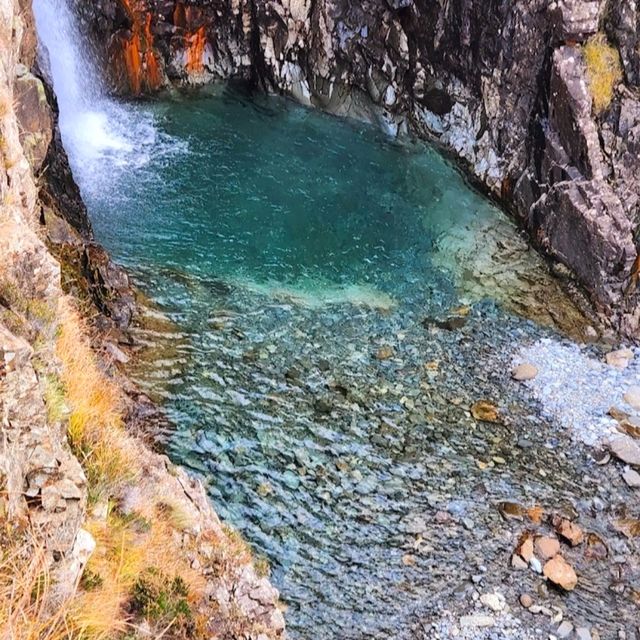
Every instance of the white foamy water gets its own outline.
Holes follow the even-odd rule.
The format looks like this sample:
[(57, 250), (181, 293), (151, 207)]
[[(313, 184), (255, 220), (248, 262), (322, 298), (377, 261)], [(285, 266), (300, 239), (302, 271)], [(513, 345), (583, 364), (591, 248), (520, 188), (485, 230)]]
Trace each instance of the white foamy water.
[(84, 39), (65, 0), (34, 0), (33, 7), (41, 49), (42, 66), (50, 75), (59, 105), (59, 125), (63, 141), (75, 177), (85, 196), (104, 190), (107, 180), (112, 186), (117, 180), (119, 169), (140, 167), (148, 163), (153, 153), (163, 153), (170, 142), (159, 134), (151, 114), (111, 99), (102, 83), (99, 70), (84, 44)]

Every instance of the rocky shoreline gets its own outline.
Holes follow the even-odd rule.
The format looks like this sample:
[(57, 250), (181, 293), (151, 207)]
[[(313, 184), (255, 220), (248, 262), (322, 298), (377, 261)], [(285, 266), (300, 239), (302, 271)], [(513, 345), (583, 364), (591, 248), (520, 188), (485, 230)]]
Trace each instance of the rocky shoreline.
[(516, 0), (489, 7), (481, 0), (442, 4), (436, 0), (322, 0), (160, 2), (156, 0), (103, 0), (75, 5), (88, 33), (93, 34), (97, 58), (115, 90), (129, 95), (152, 92), (166, 86), (203, 84), (221, 79), (242, 78), (265, 90), (288, 94), (301, 102), (340, 115), (375, 121), (395, 136), (407, 131), (441, 144), (466, 164), (469, 172), (511, 212), (543, 253), (568, 267), (606, 324), (626, 337), (635, 338), (640, 321), (635, 230), (637, 222), (638, 161), (637, 142), (639, 127), (637, 2), (633, 0), (535, 0)]
[[(136, 637), (154, 635), (181, 638), (219, 637), (284, 638), (284, 619), (278, 605), (278, 593), (256, 569), (249, 549), (215, 514), (201, 485), (127, 432), (133, 426), (144, 432), (155, 413), (151, 405), (116, 369), (130, 340), (128, 328), (135, 310), (134, 293), (125, 272), (114, 265), (95, 240), (78, 189), (74, 184), (56, 124), (56, 103), (38, 68), (34, 25), (29, 2), (0, 1), (0, 321), (0, 404), (3, 438), (0, 447), (0, 512), (3, 552), (0, 562), (0, 638), (41, 637), (38, 628), (48, 633), (112, 634), (129, 629)], [(80, 318), (79, 310), (91, 321), (90, 325)]]

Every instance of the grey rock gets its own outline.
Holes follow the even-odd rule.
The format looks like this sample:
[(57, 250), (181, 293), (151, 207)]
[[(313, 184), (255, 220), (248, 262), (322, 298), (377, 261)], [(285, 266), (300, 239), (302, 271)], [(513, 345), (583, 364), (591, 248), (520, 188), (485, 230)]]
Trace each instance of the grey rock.
[(608, 442), (608, 446), (612, 453), (622, 461), (635, 466), (640, 466), (640, 444), (628, 435), (622, 434), (612, 437)]
[(469, 615), (467, 616), (462, 616), (459, 621), (461, 627), (469, 627), (476, 628), (489, 627), (494, 626), (495, 622), (494, 617), (486, 615)]
[(622, 477), (625, 482), (629, 487), (634, 488), (640, 488), (640, 473), (628, 467), (623, 471)]
[(557, 636), (562, 639), (568, 637), (572, 632), (575, 626), (565, 619), (558, 627), (556, 631)]

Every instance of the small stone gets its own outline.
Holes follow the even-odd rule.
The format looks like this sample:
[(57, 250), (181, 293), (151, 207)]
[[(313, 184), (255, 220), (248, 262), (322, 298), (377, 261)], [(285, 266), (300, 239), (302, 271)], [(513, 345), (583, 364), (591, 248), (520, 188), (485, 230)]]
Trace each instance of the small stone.
[(449, 331), (455, 331), (464, 327), (467, 321), (468, 317), (459, 315), (457, 316), (451, 316), (444, 318), (426, 318), (423, 322), (423, 326), (428, 327), (436, 326), (441, 329)]
[(560, 544), (557, 538), (549, 536), (542, 536), (537, 538), (536, 539), (534, 545), (536, 555), (543, 560), (547, 560), (552, 558), (560, 552)]
[(607, 364), (621, 370), (626, 368), (634, 357), (633, 351), (629, 349), (620, 349), (606, 354), (605, 359)]
[(584, 535), (582, 529), (577, 525), (569, 520), (558, 516), (554, 516), (553, 523), (555, 529), (558, 534), (573, 546), (576, 546), (584, 541)]
[(495, 621), (492, 616), (482, 615), (471, 615), (467, 616), (462, 616), (460, 619), (460, 627), (489, 627), (494, 625)]
[(561, 639), (569, 636), (572, 632), (574, 628), (570, 622), (565, 620), (559, 626), (556, 631), (557, 637)]
[(63, 499), (68, 500), (81, 500), (83, 496), (83, 492), (75, 483), (68, 479), (61, 479), (56, 485), (58, 491)]
[(318, 413), (325, 414), (329, 414), (333, 408), (332, 404), (325, 399), (319, 397), (314, 403), (314, 408)]
[(269, 482), (263, 482), (258, 485), (257, 492), (261, 497), (265, 497), (272, 493), (273, 489)]
[(544, 575), (552, 582), (557, 585), (568, 591), (573, 590), (577, 584), (578, 580), (577, 576), (573, 568), (566, 561), (562, 556), (558, 555), (545, 564), (543, 570)]
[(511, 566), (516, 569), (525, 569), (528, 567), (528, 563), (523, 560), (521, 556), (517, 554), (513, 554), (511, 560)]
[(485, 422), (496, 423), (501, 422), (497, 407), (490, 402), (485, 400), (480, 400), (472, 405), (471, 409), (471, 413), (474, 419)]
[(530, 559), (529, 564), (532, 570), (539, 574), (543, 574), (543, 568), (541, 563), (539, 559), (534, 556)]
[(623, 398), (627, 404), (636, 410), (640, 410), (640, 386), (631, 386), (624, 395)]
[(632, 488), (640, 488), (640, 474), (634, 470), (629, 467), (626, 467), (622, 475), (623, 479), (628, 486)]
[(609, 409), (608, 413), (611, 417), (620, 422), (629, 418), (630, 414), (621, 410), (614, 406)]
[(395, 353), (393, 348), (389, 345), (382, 345), (377, 351), (375, 357), (379, 360), (385, 360), (389, 359), (393, 357)]
[(503, 610), (506, 605), (506, 601), (503, 595), (499, 593), (487, 593), (480, 596), (481, 603), (488, 607), (493, 611), (498, 612)]
[(594, 340), (598, 338), (598, 333), (594, 327), (590, 325), (589, 325), (584, 328), (584, 337), (590, 340)]
[(608, 447), (614, 455), (624, 462), (631, 465), (640, 466), (640, 445), (633, 439), (629, 436), (625, 435), (619, 435), (610, 439), (608, 443)]
[(608, 555), (608, 549), (603, 539), (597, 533), (589, 532), (586, 537), (585, 557), (598, 560), (604, 560)]
[(526, 562), (530, 561), (534, 554), (534, 549), (533, 540), (530, 535), (526, 535), (520, 542), (515, 552), (520, 555)]
[(592, 640), (592, 635), (590, 629), (586, 627), (580, 627), (576, 628), (576, 636), (577, 640)]
[(521, 363), (512, 370), (512, 376), (514, 380), (519, 381), (526, 381), (534, 379), (538, 374), (538, 368), (534, 365), (530, 363)]
[(522, 594), (521, 594), (519, 599), (520, 603), (524, 608), (529, 609), (534, 603), (533, 597), (526, 593)]

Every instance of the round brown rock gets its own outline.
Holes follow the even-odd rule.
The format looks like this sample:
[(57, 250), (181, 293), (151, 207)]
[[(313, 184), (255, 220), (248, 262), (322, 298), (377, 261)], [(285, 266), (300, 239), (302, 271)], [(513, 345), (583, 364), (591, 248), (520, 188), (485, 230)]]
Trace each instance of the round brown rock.
[(512, 372), (512, 376), (515, 380), (520, 381), (526, 381), (534, 379), (538, 374), (538, 368), (530, 363), (522, 363), (514, 368)]

